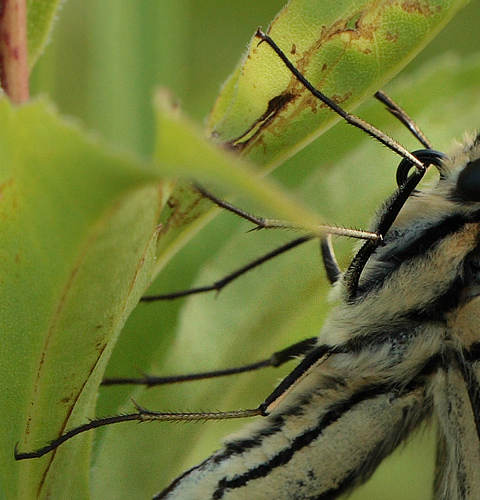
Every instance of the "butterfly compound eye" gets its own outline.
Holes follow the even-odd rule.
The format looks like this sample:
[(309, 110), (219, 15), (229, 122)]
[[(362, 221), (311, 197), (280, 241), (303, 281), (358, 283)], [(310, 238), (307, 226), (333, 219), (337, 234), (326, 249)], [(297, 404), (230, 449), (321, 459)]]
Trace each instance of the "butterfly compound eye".
[(479, 158), (467, 164), (460, 174), (457, 181), (457, 192), (465, 201), (480, 202), (480, 158)]

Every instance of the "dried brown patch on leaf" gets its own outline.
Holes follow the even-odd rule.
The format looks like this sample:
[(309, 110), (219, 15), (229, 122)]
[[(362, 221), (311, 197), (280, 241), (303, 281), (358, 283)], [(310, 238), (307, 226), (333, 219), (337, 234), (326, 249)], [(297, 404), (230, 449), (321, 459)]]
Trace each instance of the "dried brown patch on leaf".
[(437, 6), (433, 9), (428, 3), (417, 1), (406, 1), (400, 4), (401, 8), (406, 12), (411, 13), (416, 13), (421, 15), (425, 17), (430, 17), (441, 12), (442, 10), (441, 6)]
[[(299, 71), (303, 74), (308, 74), (308, 70), (317, 53), (328, 44), (340, 40), (344, 50), (339, 52), (336, 58), (328, 64), (323, 64), (312, 83), (321, 90), (338, 64), (342, 59), (346, 51), (354, 47), (359, 52), (369, 55), (373, 52), (371, 45), (375, 43), (375, 36), (384, 14), (384, 2), (376, 1), (377, 6), (371, 10), (357, 12), (348, 18), (339, 20), (328, 26), (323, 26), (318, 37), (310, 47), (302, 51), (293, 43), (289, 51), (291, 55), (296, 56), (294, 62)], [(326, 105), (313, 98), (296, 77), (292, 75), (285, 91), (270, 100), (264, 113), (257, 119), (239, 136), (228, 142), (227, 146), (232, 149), (246, 153), (252, 148), (262, 144), (264, 132), (274, 135), (281, 134), (287, 118), (290, 123), (308, 108), (315, 114), (319, 109), (325, 109)], [(345, 103), (354, 93), (353, 89), (341, 94), (328, 95), (337, 104)], [(275, 22), (269, 30), (270, 34), (275, 26)], [(395, 35), (391, 36), (390, 41), (395, 41)]]

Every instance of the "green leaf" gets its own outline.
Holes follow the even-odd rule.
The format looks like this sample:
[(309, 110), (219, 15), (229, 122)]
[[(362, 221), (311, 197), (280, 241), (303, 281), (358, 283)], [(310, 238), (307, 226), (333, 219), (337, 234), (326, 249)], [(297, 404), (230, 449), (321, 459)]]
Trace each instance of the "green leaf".
[[(468, 0), (429, 0), (421, 2), (354, 0), (343, 0), (332, 2), (320, 2), (316, 0), (291, 0), (271, 23), (268, 33), (309, 81), (327, 96), (350, 111), (383, 86), (396, 74), (435, 36)], [(246, 56), (225, 85), (211, 114), (208, 126), (213, 137), (220, 142), (227, 143), (260, 165), (273, 167), (304, 147), (340, 118), (312, 96), (295, 78), (266, 43), (259, 44), (259, 38), (253, 37)]]
[[(193, 297), (183, 302), (174, 342), (170, 344), (157, 338), (175, 325), (168, 312), (172, 305), (142, 305), (143, 312), (152, 316), (150, 323), (140, 323), (140, 309), (121, 341), (124, 355), (109, 374), (138, 376), (141, 356), (149, 356), (155, 360), (146, 373), (167, 375), (234, 366), (259, 359), (298, 340), (314, 335), (319, 329), (328, 308), (326, 298), (328, 290), (315, 243), (285, 256), (231, 285), (219, 295)], [(180, 425), (164, 424), (111, 426), (100, 439), (98, 453), (94, 464), (93, 497), (102, 500), (140, 498), (149, 498), (166, 486), (176, 475), (202, 460), (218, 447), (221, 438), (246, 424), (238, 421)], [(326, 215), (329, 221), (346, 226), (366, 227), (377, 205), (395, 188), (395, 170), (399, 160), (389, 151), (352, 128), (338, 125), (300, 154), (300, 159), (317, 158), (319, 168), (303, 173), (295, 193), (307, 206)], [(431, 66), (385, 90), (413, 116), (437, 148), (448, 152), (453, 140), (461, 138), (465, 130), (475, 130), (480, 114), (480, 56), (467, 60), (445, 57), (432, 61)], [(119, 411), (132, 410), (129, 395), (146, 408), (162, 410), (231, 409), (257, 406), (290, 367), (277, 371), (273, 370), (218, 380), (146, 390), (122, 391), (127, 402)], [(207, 284), (289, 238), (287, 234), (247, 233), (248, 223), (232, 228), (227, 214), (215, 220), (215, 227), (208, 228), (191, 252), (185, 253), (166, 275), (163, 290), (169, 286), (168, 276), (181, 276), (191, 259), (195, 266), (196, 253), (205, 248), (208, 255), (196, 272), (195, 286)], [(377, 474), (372, 482), (352, 498), (382, 499), (386, 490), (394, 500), (405, 499), (405, 491), (416, 491), (416, 498), (430, 500), (434, 460), (432, 443), (423, 441), (419, 450), (412, 443), (400, 456), (387, 461), (396, 467), (395, 489)], [(358, 111), (361, 116), (385, 129), (412, 150), (419, 148), (410, 134), (376, 102), (370, 101)], [(343, 268), (351, 252), (351, 242), (335, 241)], [(404, 469), (424, 470), (424, 474), (403, 477)], [(455, 116), (445, 127), (445, 116)], [(155, 345), (160, 345), (156, 353), (152, 354)]]
[(0, 407), (3, 431), (0, 435), (0, 465), (5, 498), (64, 498), (65, 491), (76, 491), (76, 498), (85, 498), (89, 464), (89, 438), (81, 439), (42, 459), (15, 463), (12, 452), (18, 440), (20, 450), (31, 450), (46, 443), (64, 429), (83, 422), (94, 413), (97, 388), (116, 336), (146, 286), (154, 256), (156, 223), (162, 200), (157, 186), (159, 176), (140, 162), (105, 150), (99, 142), (86, 137), (74, 124), (61, 122), (53, 111), (40, 102), (15, 109), (4, 99), (0, 101), (1, 215), (1, 249), (0, 270), (2, 293), (0, 320), (2, 334)]
[(34, 66), (49, 40), (58, 9), (62, 0), (27, 0), (27, 29), (28, 45), (29, 65), (30, 69)]
[(167, 111), (162, 112), (162, 142), (166, 148), (163, 160), (148, 165), (122, 152), (113, 152), (71, 122), (62, 119), (41, 100), (16, 109), (4, 98), (0, 103), (0, 186), (1, 248), (0, 271), (2, 291), (0, 322), (3, 340), (0, 356), (0, 416), (5, 430), (0, 435), (1, 484), (6, 498), (65, 498), (65, 492), (73, 492), (80, 499), (88, 497), (88, 479), (90, 460), (90, 438), (86, 436), (75, 439), (43, 458), (14, 463), (13, 452), (16, 441), (20, 451), (31, 451), (94, 416), (97, 391), (107, 362), (123, 324), (151, 279), (157, 244), (159, 215), (169, 192), (170, 182), (159, 183), (168, 176), (192, 178), (245, 192), (252, 191), (270, 207), (292, 208), (292, 218), (307, 215), (271, 183), (257, 180), (240, 160), (210, 144), (190, 122)]

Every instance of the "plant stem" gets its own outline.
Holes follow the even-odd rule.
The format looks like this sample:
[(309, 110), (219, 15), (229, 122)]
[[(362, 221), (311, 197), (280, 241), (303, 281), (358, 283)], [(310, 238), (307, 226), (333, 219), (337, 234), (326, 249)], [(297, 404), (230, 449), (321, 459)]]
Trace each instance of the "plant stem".
[(27, 15), (26, 0), (0, 0), (0, 80), (2, 88), (14, 103), (19, 104), (29, 99), (29, 78), (27, 44), (27, 26), (26, 28)]

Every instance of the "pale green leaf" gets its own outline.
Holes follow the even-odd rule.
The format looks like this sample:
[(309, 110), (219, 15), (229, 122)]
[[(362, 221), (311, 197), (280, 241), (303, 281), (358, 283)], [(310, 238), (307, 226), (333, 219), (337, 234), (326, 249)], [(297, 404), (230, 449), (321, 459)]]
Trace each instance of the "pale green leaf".
[[(429, 0), (422, 2), (355, 0), (343, 0), (332, 2), (320, 2), (316, 0), (291, 0), (271, 23), (268, 33), (309, 81), (327, 96), (350, 111), (383, 86), (411, 60), (445, 25), (468, 0)], [(340, 119), (307, 91), (288, 70), (269, 46), (253, 36), (247, 54), (226, 84), (210, 117), (208, 126), (214, 139), (228, 144), (259, 164), (271, 168), (301, 149), (333, 124)]]
[(80, 439), (43, 459), (14, 463), (13, 452), (17, 440), (20, 450), (30, 450), (45, 444), (63, 429), (80, 423), (94, 414), (97, 388), (116, 336), (146, 285), (154, 254), (156, 224), (162, 200), (157, 185), (159, 177), (141, 163), (104, 150), (103, 145), (85, 137), (77, 127), (60, 121), (54, 112), (40, 102), (14, 109), (4, 98), (0, 103), (1, 213), (1, 254), (0, 265), (2, 305), (0, 312), (2, 343), (0, 367), (0, 407), (3, 430), (0, 434), (0, 460), (1, 480), (6, 499), (65, 498), (65, 491), (76, 491), (76, 498), (85, 498), (89, 464), (89, 439)]

